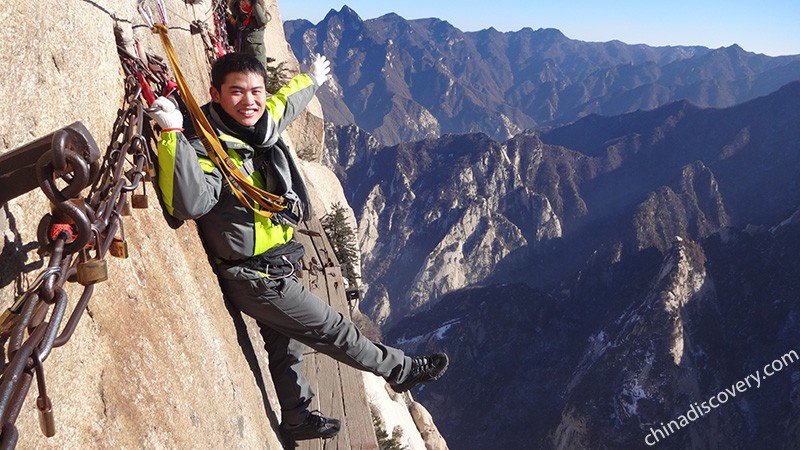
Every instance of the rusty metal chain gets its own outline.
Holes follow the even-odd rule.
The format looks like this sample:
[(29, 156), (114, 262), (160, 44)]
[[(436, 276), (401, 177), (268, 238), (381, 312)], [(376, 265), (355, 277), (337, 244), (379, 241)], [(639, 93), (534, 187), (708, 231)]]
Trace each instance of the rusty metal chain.
[[(212, 0), (210, 16), (205, 19), (197, 19), (189, 23), (189, 30), (192, 35), (200, 35), (205, 50), (205, 54), (209, 65), (213, 65), (216, 60), (223, 55), (234, 51), (233, 47), (230, 43), (227, 27), (228, 19), (228, 2), (225, 0)], [(207, 19), (213, 19), (213, 32), (209, 29), (209, 25)]]
[(233, 48), (230, 43), (230, 38), (228, 35), (227, 23), (228, 19), (228, 2), (225, 0), (212, 0), (213, 10), (214, 27), (215, 31), (214, 35), (215, 39), (222, 47), (225, 53), (229, 53), (233, 51)]
[[(37, 234), (41, 254), (49, 256), (49, 262), (26, 291), (17, 297), (13, 305), (0, 316), (0, 336), (7, 344), (7, 364), (0, 379), (0, 449), (10, 449), (16, 446), (18, 431), (15, 425), (35, 375), (38, 389), (37, 405), (42, 431), (48, 438), (56, 433), (51, 399), (47, 395), (43, 364), (53, 349), (64, 345), (71, 337), (93, 293), (94, 284), (107, 279), (106, 253), (125, 259), (128, 255), (122, 217), (129, 214), (130, 207), (147, 208), (145, 184), (153, 174), (152, 147), (154, 136), (149, 120), (145, 120), (144, 89), (150, 89), (150, 82), (157, 84), (159, 89), (168, 89), (169, 83), (165, 65), (149, 55), (147, 63), (120, 48), (120, 57), (127, 76), (125, 82), (126, 97), (118, 115), (102, 164), (98, 148), (91, 135), (81, 123), (77, 122), (20, 149), (21, 153), (44, 152), (36, 163), (36, 176), (39, 186), (52, 204), (52, 211), (41, 219)], [(64, 286), (68, 281), (84, 286), (80, 298), (67, 319), (67, 296)], [(91, 186), (88, 194), (83, 198), (80, 193)], [(43, 145), (50, 145), (50, 150), (42, 150)]]

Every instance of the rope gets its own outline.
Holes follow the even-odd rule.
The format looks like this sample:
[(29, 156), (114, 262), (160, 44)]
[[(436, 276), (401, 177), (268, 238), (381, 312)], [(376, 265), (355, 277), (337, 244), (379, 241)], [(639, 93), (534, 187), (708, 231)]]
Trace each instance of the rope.
[(223, 149), (212, 126), (196, 101), (181, 71), (176, 52), (168, 36), (168, 28), (162, 24), (154, 24), (153, 32), (159, 34), (182, 97), (190, 114), (191, 119), (200, 139), (207, 151), (210, 158), (217, 168), (222, 172), (232, 191), (239, 201), (257, 214), (269, 218), (276, 212), (283, 211), (287, 206), (287, 199), (256, 187), (245, 178), (234, 161)]

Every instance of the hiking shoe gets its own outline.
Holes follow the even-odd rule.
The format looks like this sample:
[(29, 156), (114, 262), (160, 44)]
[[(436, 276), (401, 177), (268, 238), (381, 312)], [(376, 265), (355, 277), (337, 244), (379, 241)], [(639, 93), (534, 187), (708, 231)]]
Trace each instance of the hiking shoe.
[(398, 393), (406, 392), (418, 384), (433, 381), (439, 378), (446, 370), (449, 363), (449, 359), (445, 353), (436, 353), (431, 355), (422, 357), (414, 357), (412, 360), (412, 365), (410, 373), (403, 382), (397, 383), (391, 385), (394, 391)]
[(320, 438), (325, 439), (334, 437), (339, 432), (341, 425), (340, 420), (325, 417), (318, 411), (311, 411), (308, 415), (303, 423), (296, 425), (280, 424), (280, 430), (285, 436), (294, 440), (304, 440)]

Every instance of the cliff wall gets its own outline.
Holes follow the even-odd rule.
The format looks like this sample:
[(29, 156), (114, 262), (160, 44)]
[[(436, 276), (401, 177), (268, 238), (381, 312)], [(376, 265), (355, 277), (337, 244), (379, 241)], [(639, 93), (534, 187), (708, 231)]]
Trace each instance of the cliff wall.
[[(20, 448), (281, 448), (276, 431), (280, 414), (269, 379), (260, 387), (252, 370), (266, 372), (264, 351), (256, 345), (255, 354), (246, 359), (241, 347), (253, 352), (246, 335), (237, 340), (237, 327), (227, 309), (191, 222), (175, 231), (166, 226), (151, 188), (148, 209), (136, 209), (123, 221), (130, 254), (129, 259), (108, 258), (109, 281), (99, 283), (73, 337), (65, 346), (54, 349), (44, 364), (48, 394), (53, 403), (56, 435), (46, 439), (39, 430), (35, 380), (17, 422)], [(162, 44), (143, 24), (134, 0), (69, 0), (57, 3), (8, 2), (0, 12), (4, 24), (0, 36), (0, 155), (76, 121), (83, 121), (104, 153), (124, 95), (123, 75), (113, 31), (116, 22), (130, 38), (135, 35), (148, 52), (163, 56)], [(41, 270), (43, 262), (37, 252), (36, 226), (49, 209), (47, 198), (37, 189), (0, 207), (0, 232), (3, 236), (0, 269), (0, 296), (7, 307)], [(181, 0), (166, 0), (171, 36), (190, 86), (200, 103), (208, 100), (208, 65), (200, 36), (189, 34), (189, 21), (210, 20), (209, 1), (192, 6)], [(322, 138), (321, 110), (316, 102), (287, 134), (294, 148), (307, 159), (319, 158)], [(267, 44), (278, 61), (286, 61), (293, 75), (300, 68), (285, 42), (276, 3), (268, 5), (274, 19), (267, 31)], [(70, 282), (68, 312), (72, 311), (82, 289)], [(318, 163), (304, 162), (305, 170), (314, 171)], [(315, 201), (322, 207), (328, 202), (323, 195)], [(256, 343), (261, 338), (250, 332)]]

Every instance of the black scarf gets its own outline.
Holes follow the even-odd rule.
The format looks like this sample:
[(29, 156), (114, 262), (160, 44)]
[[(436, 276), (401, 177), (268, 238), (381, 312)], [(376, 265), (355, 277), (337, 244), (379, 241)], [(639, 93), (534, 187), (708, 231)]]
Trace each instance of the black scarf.
[(266, 112), (265, 112), (254, 126), (244, 126), (240, 124), (225, 111), (219, 103), (215, 102), (211, 102), (213, 112), (226, 128), (234, 135), (255, 148), (262, 148), (274, 144), (266, 142), (267, 136), (272, 125)]
[(212, 122), (224, 132), (233, 135), (253, 147), (256, 155), (253, 165), (264, 173), (265, 180), (275, 175), (280, 186), (275, 194), (282, 195), (291, 201), (293, 205), (290, 209), (276, 215), (276, 219), (284, 215), (292, 226), (296, 226), (298, 220), (308, 220), (312, 214), (308, 193), (303, 180), (287, 146), (277, 135), (269, 138), (272, 133), (274, 125), (266, 111), (254, 126), (248, 127), (240, 124), (223, 110), (220, 104), (212, 101), (209, 108), (204, 110)]

